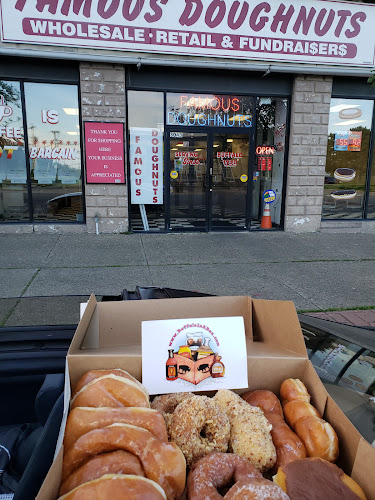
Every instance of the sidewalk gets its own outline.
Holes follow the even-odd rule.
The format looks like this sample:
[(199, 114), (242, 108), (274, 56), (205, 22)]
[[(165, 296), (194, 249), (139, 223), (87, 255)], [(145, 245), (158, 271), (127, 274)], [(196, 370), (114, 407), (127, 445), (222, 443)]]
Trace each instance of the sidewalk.
[[(93, 293), (97, 295), (117, 295), (125, 288), (132, 290), (137, 286), (157, 286), (193, 290), (216, 295), (249, 295), (256, 298), (294, 301), (297, 310), (315, 311), (339, 308), (354, 309), (363, 306), (375, 306), (375, 234), (329, 233), (317, 233), (301, 235), (278, 232), (250, 233), (134, 234), (127, 235), (57, 234), (0, 234), (1, 259), (0, 264), (0, 325), (33, 322), (37, 325), (42, 315), (53, 312), (53, 320), (60, 324), (78, 320), (78, 303)], [(373, 310), (350, 314), (346, 310), (334, 313), (359, 326), (374, 323)], [(48, 295), (49, 300), (35, 298)]]

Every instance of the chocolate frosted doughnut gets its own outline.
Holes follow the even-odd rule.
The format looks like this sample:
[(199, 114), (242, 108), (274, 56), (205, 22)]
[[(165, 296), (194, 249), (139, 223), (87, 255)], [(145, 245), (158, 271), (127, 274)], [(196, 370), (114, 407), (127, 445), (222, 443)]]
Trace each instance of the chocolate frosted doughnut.
[(331, 192), (331, 197), (335, 199), (353, 199), (356, 195), (356, 191), (353, 189), (349, 189), (347, 190), (340, 190)]
[(224, 497), (218, 492), (218, 488), (222, 488), (231, 484), (232, 480), (236, 483), (239, 481), (245, 481), (251, 478), (262, 478), (261, 473), (247, 460), (234, 454), (212, 453), (203, 457), (196, 462), (189, 474), (187, 481), (187, 494), (188, 500), (200, 500), (204, 498), (207, 500), (220, 500)]
[(175, 442), (179, 447), (184, 455), (188, 466), (190, 466), (197, 460), (203, 456), (215, 451), (222, 452), (226, 452), (228, 448), (228, 444), (230, 436), (230, 426), (228, 418), (226, 414), (214, 400), (205, 396), (194, 396), (179, 404), (172, 415), (169, 426), (171, 441)]

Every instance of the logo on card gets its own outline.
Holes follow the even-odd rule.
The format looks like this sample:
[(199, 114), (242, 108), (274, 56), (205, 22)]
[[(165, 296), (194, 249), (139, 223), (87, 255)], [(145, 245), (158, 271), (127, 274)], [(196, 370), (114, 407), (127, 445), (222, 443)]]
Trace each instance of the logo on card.
[(184, 325), (176, 331), (170, 340), (168, 352), (168, 358), (166, 362), (166, 380), (173, 381), (179, 378), (196, 385), (202, 381), (210, 377), (215, 378), (224, 377), (225, 371), (224, 365), (219, 354), (220, 350), (220, 344), (218, 339), (210, 328), (204, 324), (196, 323), (190, 323)]
[(3, 118), (4, 117), (8, 117), (12, 115), (13, 114), (13, 110), (11, 106), (5, 104), (4, 99), (4, 98), (1, 94), (0, 97), (0, 122)]

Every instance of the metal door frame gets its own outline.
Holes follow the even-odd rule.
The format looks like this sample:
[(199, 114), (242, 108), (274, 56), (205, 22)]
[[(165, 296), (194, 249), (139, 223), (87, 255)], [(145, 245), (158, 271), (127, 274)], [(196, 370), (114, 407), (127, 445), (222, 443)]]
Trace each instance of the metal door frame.
[[(254, 111), (253, 116), (252, 127), (247, 128), (231, 127), (208, 127), (206, 128), (198, 126), (166, 126), (165, 131), (165, 149), (164, 153), (165, 177), (164, 176), (166, 213), (165, 219), (167, 232), (179, 231), (170, 228), (170, 138), (170, 132), (195, 133), (207, 134), (207, 155), (206, 178), (208, 182), (206, 186), (205, 200), (206, 206), (205, 214), (206, 220), (205, 228), (201, 230), (195, 228), (191, 230), (184, 229), (184, 231), (200, 232), (219, 231), (227, 230), (228, 232), (233, 231), (238, 231), (238, 228), (231, 229), (217, 228), (212, 228), (212, 202), (213, 182), (212, 178), (213, 172), (213, 139), (215, 134), (240, 135), (249, 135), (248, 175), (245, 205), (245, 224), (244, 231), (251, 229), (251, 208), (253, 163), (255, 155), (254, 145), (255, 143), (254, 135), (255, 131), (254, 122)], [(255, 97), (253, 97), (253, 110), (255, 105)]]

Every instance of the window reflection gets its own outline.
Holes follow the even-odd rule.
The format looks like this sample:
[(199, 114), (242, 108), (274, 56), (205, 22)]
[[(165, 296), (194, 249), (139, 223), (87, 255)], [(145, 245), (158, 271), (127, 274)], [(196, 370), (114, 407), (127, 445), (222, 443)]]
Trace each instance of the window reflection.
[(26, 161), (24, 139), (23, 119), (21, 97), (20, 82), (0, 81), (0, 221), (29, 220)]
[[(132, 128), (156, 128), (160, 130), (164, 130), (164, 96), (162, 92), (128, 91), (128, 123), (130, 135)], [(165, 231), (165, 204), (160, 204), (154, 205), (146, 204), (145, 209), (150, 232), (151, 231)], [(131, 214), (131, 226), (133, 231), (143, 231), (144, 227), (141, 215), (139, 204), (130, 204)]]
[(30, 83), (25, 83), (25, 95), (29, 148), (30, 168), (34, 219), (41, 220), (83, 221), (83, 209), (81, 167), (80, 134), (77, 86), (65, 85)]
[(323, 202), (323, 218), (332, 218), (336, 219), (345, 218), (349, 219), (362, 218), (363, 214), (367, 168), (373, 106), (373, 101), (352, 99), (331, 99), (329, 124), (326, 167)]

